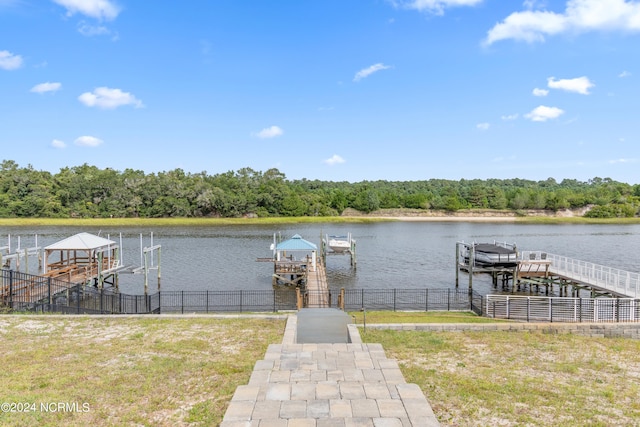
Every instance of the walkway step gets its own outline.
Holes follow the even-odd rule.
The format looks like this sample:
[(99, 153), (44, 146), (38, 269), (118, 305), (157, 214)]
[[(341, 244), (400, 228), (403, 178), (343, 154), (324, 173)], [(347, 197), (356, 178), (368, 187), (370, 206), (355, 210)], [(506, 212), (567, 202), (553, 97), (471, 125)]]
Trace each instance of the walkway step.
[(439, 425), (427, 400), (419, 387), (414, 384), (407, 384), (395, 360), (387, 359), (381, 344), (346, 343), (292, 343), (291, 331), (295, 326), (288, 325), (284, 344), (270, 344), (263, 360), (256, 362), (248, 385), (238, 387), (226, 412), (221, 427), (378, 427), (427, 427)]

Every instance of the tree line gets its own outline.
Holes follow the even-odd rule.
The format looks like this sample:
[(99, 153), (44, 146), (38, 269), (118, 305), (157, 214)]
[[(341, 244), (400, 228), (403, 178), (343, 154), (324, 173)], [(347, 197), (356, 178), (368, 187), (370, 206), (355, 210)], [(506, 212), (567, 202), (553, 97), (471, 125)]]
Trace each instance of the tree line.
[(517, 211), (531, 209), (559, 210), (592, 206), (585, 216), (598, 217), (632, 217), (640, 214), (640, 186), (597, 177), (584, 182), (572, 179), (535, 181), (522, 179), (453, 180), (435, 179), (416, 181), (364, 181), (355, 183), (314, 180), (289, 180), (277, 168), (262, 172), (248, 168), (211, 175), (206, 173), (188, 173), (180, 169), (156, 173), (130, 169), (119, 171), (109, 168), (101, 169), (87, 164), (63, 168), (57, 173), (35, 170), (32, 166), (22, 167), (12, 160), (4, 160), (0, 165), (0, 217), (46, 217), (53, 218), (130, 217), (153, 218), (161, 217), (324, 216), (340, 215), (347, 208), (367, 213), (380, 209), (410, 208), (455, 211), (463, 209), (492, 209)]

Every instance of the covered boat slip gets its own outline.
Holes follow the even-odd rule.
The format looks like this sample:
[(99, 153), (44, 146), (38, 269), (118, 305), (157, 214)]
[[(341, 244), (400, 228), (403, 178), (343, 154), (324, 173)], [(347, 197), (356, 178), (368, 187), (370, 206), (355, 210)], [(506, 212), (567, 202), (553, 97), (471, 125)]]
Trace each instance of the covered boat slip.
[[(317, 245), (304, 239), (297, 233), (288, 240), (277, 243), (274, 234), (274, 242), (271, 247), (273, 251), (274, 272), (272, 277), (274, 287), (281, 285), (296, 287), (300, 307), (328, 307), (330, 303), (329, 291), (324, 264), (321, 257), (317, 257)], [(300, 293), (301, 288), (304, 292)]]
[[(113, 278), (115, 273), (123, 268), (119, 255), (119, 246), (114, 241), (87, 233), (80, 233), (46, 247), (44, 251), (44, 276), (60, 278), (75, 283), (81, 282), (88, 284), (92, 281), (101, 289), (108, 278)], [(116, 285), (112, 281), (110, 285)]]
[(51, 280), (55, 280), (54, 293), (63, 292), (78, 285), (93, 285), (100, 289), (106, 284), (117, 287), (117, 272), (123, 268), (119, 255), (119, 246), (114, 241), (87, 233), (80, 233), (43, 248), (44, 256), (41, 274), (37, 276), (25, 274), (21, 276), (18, 271), (11, 278), (11, 287), (3, 281), (0, 291), (3, 297), (18, 297), (25, 302), (35, 302), (40, 300), (45, 296), (51, 297), (52, 289), (52, 284)]

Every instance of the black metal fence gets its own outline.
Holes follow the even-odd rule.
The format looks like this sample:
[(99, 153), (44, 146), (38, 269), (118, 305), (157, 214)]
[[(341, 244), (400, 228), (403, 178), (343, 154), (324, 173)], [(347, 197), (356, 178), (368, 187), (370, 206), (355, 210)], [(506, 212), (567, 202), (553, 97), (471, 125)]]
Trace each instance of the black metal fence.
[[(116, 292), (112, 289), (100, 289), (80, 283), (72, 283), (45, 277), (31, 275), (10, 270), (2, 270), (0, 285), (0, 305), (19, 311), (89, 314), (203, 313), (216, 312), (272, 312), (296, 310), (299, 303), (294, 289), (211, 291), (163, 291), (148, 295), (132, 295)], [(323, 295), (312, 295), (302, 290), (301, 295), (304, 301), (322, 300), (322, 306), (337, 307), (347, 310), (414, 310), (418, 311), (445, 310), (472, 310), (482, 315), (482, 298), (478, 293), (451, 289), (348, 289), (343, 291), (334, 290)]]
[(290, 289), (280, 289), (276, 290), (246, 290), (224, 291), (162, 291), (157, 294), (160, 300), (161, 312), (166, 313), (191, 313), (196, 312), (200, 313), (219, 312), (274, 312), (290, 310), (295, 310), (297, 307), (295, 291)]
[(482, 316), (483, 304), (483, 297), (474, 291), (451, 289), (346, 289), (344, 295), (344, 309), (348, 311), (367, 309), (365, 310), (434, 311), (452, 311), (471, 310)]
[(485, 313), (488, 317), (527, 321), (532, 322), (538, 321), (544, 322), (640, 322), (640, 299), (620, 298), (598, 298), (536, 297), (497, 295), (488, 295), (486, 299)]

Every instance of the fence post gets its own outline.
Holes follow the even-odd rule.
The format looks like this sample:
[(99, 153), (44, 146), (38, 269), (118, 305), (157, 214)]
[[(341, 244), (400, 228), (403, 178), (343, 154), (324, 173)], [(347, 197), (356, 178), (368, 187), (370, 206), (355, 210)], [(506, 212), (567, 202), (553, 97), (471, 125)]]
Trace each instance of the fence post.
[(209, 290), (206, 290), (206, 313), (209, 313)]
[(393, 291), (393, 310), (395, 313), (396, 309), (396, 288), (394, 288)]
[(296, 304), (297, 310), (300, 310), (302, 307), (301, 301), (301, 297), (300, 288), (298, 287), (296, 287)]
[(275, 288), (272, 292), (273, 298), (273, 311), (274, 313), (277, 312), (276, 307), (276, 293)]
[(530, 322), (530, 297), (527, 297), (527, 322)]
[(364, 287), (361, 291), (361, 308), (364, 309)]
[(12, 309), (13, 309), (13, 270), (9, 270), (9, 308)]
[(425, 290), (425, 312), (429, 311), (428, 310), (429, 300), (429, 291), (427, 287)]
[(51, 277), (48, 277), (47, 279), (48, 297), (48, 302), (50, 306), (52, 304), (51, 287)]
[(181, 293), (181, 313), (184, 314), (184, 290), (182, 290)]
[(157, 292), (158, 296), (158, 314), (161, 314), (162, 300), (161, 296), (161, 292), (160, 290)]
[(447, 311), (450, 311), (450, 299), (451, 291), (452, 290), (448, 289), (447, 296)]
[(579, 298), (579, 321), (581, 324), (582, 320), (582, 298)]
[(553, 320), (553, 298), (550, 298), (549, 301), (550, 303), (549, 312), (550, 321), (552, 324)]
[(341, 288), (340, 295), (341, 300), (340, 307), (344, 312), (345, 306), (345, 288)]
[[(243, 292), (244, 291), (240, 290), (240, 311), (242, 314), (243, 310)], [(275, 292), (275, 290), (272, 290), (272, 292)]]
[(80, 314), (80, 284), (78, 284), (77, 287), (77, 314)]
[(104, 290), (102, 287), (100, 290), (100, 313), (102, 314), (104, 313), (103, 308)]

